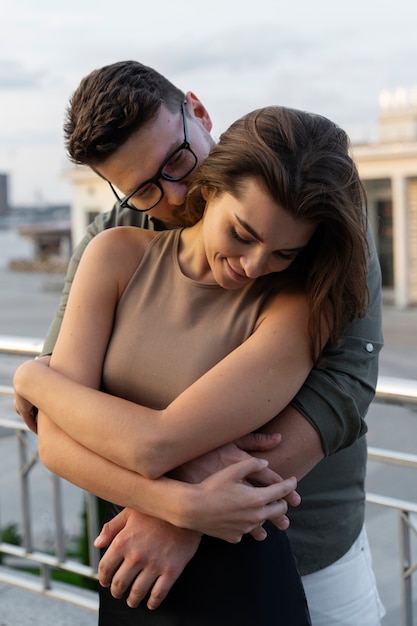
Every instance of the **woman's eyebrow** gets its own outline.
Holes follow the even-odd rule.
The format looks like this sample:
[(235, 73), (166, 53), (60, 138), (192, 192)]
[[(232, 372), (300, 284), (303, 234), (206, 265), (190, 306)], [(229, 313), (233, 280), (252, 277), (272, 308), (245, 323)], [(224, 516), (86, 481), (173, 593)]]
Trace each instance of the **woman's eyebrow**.
[(235, 213), (235, 219), (239, 222), (241, 226), (247, 230), (253, 237), (259, 241), (259, 242), (264, 243), (264, 241), (262, 237), (257, 233), (253, 227), (249, 225), (246, 221), (242, 219), (237, 215)]
[[(264, 243), (264, 239), (257, 233), (253, 227), (249, 225), (246, 221), (242, 219), (237, 215), (235, 213), (235, 217), (242, 227), (246, 229), (255, 239), (261, 243)], [(307, 246), (298, 246), (300, 247), (281, 249), (278, 251), (282, 252), (298, 252), (304, 249)]]

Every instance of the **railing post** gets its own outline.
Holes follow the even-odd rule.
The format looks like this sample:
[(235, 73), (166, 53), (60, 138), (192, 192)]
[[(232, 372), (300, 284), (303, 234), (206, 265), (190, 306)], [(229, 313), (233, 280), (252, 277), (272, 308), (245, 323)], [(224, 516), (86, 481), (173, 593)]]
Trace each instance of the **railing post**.
[(97, 537), (99, 529), (98, 501), (96, 496), (87, 492), (85, 495), (86, 499), (87, 515), (87, 527), (89, 555), (89, 565), (97, 572), (100, 558), (99, 550), (94, 547), (93, 542), (96, 537)]
[(49, 565), (45, 564), (41, 564), (40, 569), (41, 574), (43, 582), (43, 586), (44, 590), (48, 591), (51, 590), (51, 570)]
[(400, 552), (401, 580), (402, 610), (402, 620), (403, 626), (413, 626), (412, 611), (412, 583), (411, 576), (413, 567), (412, 566), (411, 546), (410, 535), (412, 527), (411, 526), (409, 512), (405, 510), (400, 510), (399, 515)]
[(55, 537), (56, 553), (59, 561), (63, 563), (66, 559), (65, 551), (64, 528), (62, 516), (62, 506), (61, 483), (61, 479), (55, 474), (51, 472), (51, 477), (53, 488), (53, 503), (55, 523)]
[(17, 433), (19, 456), (19, 467), (21, 490), (20, 488), (22, 513), (23, 533), (23, 544), (27, 552), (32, 552), (33, 548), (33, 543), (31, 519), (30, 504), (29, 473), (37, 458), (37, 452), (34, 453), (30, 459), (28, 459), (27, 450), (28, 441), (26, 432), (20, 429)]

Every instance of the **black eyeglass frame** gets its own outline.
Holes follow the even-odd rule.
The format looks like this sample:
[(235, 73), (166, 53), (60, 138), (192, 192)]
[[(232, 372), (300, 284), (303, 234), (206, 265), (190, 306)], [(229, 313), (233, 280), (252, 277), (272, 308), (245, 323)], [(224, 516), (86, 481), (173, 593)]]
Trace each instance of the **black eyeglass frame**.
[[(126, 196), (120, 198), (118, 194), (110, 181), (107, 181), (116, 198), (120, 204), (120, 208), (127, 208), (142, 212), (146, 212), (152, 209), (160, 202), (164, 195), (164, 191), (160, 183), (160, 179), (166, 180), (172, 182), (177, 182), (183, 179), (193, 171), (197, 164), (198, 160), (197, 156), (190, 146), (185, 106), (187, 102), (183, 101), (181, 104), (181, 109), (183, 120), (183, 125), (184, 139), (181, 145), (176, 148), (169, 154), (153, 177), (143, 182), (132, 192)], [(188, 150), (193, 156), (195, 161), (192, 167), (184, 174), (179, 177), (172, 177), (163, 173), (163, 170), (171, 159), (182, 150)], [(128, 201), (143, 188), (151, 183), (160, 189), (161, 194), (158, 200), (149, 207), (145, 209), (139, 209)]]

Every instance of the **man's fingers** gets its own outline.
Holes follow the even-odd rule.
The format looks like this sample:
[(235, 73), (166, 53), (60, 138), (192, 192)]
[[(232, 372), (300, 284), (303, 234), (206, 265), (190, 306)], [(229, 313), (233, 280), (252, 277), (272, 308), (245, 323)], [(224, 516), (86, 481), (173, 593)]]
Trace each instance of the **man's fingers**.
[(94, 546), (97, 548), (103, 548), (107, 547), (121, 530), (125, 527), (126, 523), (126, 515), (124, 514), (125, 510), (122, 510), (118, 515), (108, 522), (104, 524), (102, 528), (98, 537), (94, 541)]
[(37, 434), (37, 409), (29, 403), (20, 397), (18, 399), (15, 395), (14, 404), (14, 410), (22, 419), (31, 431)]
[(151, 593), (147, 603), (147, 607), (151, 610), (157, 609), (165, 598), (166, 598), (173, 585), (176, 581), (179, 575), (164, 575), (159, 577), (156, 581), (151, 591)]
[(287, 530), (290, 525), (290, 521), (288, 517), (284, 515), (278, 518), (272, 519), (269, 520), (279, 529), (282, 530)]
[(298, 492), (294, 490), (285, 497), (286, 500), (289, 505), (293, 507), (298, 507), (301, 502), (301, 497)]
[(267, 537), (267, 533), (265, 529), (261, 525), (253, 529), (249, 534), (251, 535), (254, 540), (258, 541), (262, 541)]
[(117, 571), (123, 562), (123, 559), (118, 555), (116, 551), (107, 551), (100, 561), (98, 569), (98, 575), (99, 581), (102, 587), (109, 587), (111, 584), (114, 576)]

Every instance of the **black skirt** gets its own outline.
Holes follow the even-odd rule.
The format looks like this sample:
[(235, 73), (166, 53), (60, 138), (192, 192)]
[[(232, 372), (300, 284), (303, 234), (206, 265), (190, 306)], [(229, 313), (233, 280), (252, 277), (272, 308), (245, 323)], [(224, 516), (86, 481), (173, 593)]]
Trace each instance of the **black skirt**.
[(285, 532), (280, 531), (267, 521), (264, 526), (268, 533), (267, 539), (258, 543), (247, 534), (239, 544), (232, 544), (210, 537), (204, 536), (196, 554), (187, 566), (160, 607), (153, 611), (147, 609), (145, 599), (138, 608), (132, 609), (127, 606), (125, 599), (119, 600), (112, 598), (109, 589), (100, 588), (99, 626), (280, 626), (311, 626), (306, 599), (298, 569)]

